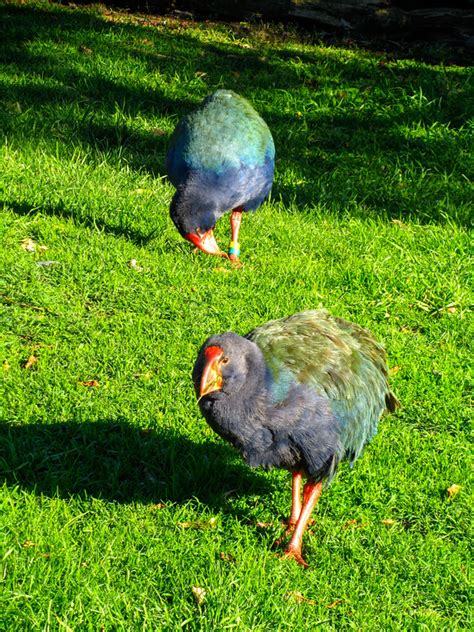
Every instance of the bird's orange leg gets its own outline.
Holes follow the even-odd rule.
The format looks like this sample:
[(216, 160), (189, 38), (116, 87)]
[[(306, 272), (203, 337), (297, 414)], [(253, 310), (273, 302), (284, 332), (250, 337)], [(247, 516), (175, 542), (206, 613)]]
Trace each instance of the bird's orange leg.
[(302, 549), (302, 538), (308, 523), (311, 517), (312, 512), (322, 492), (322, 482), (316, 483), (308, 482), (304, 485), (303, 496), (303, 505), (291, 539), (285, 550), (285, 558), (294, 559), (304, 567), (308, 567), (308, 565), (302, 556), (301, 547)]
[(292, 529), (286, 534), (289, 535), (293, 532), (295, 525), (296, 525), (300, 515), (302, 506), (301, 501), (300, 492), (301, 494), (302, 472), (292, 472), (292, 503), (290, 516), (287, 523), (288, 525), (288, 529)]
[(231, 224), (232, 235), (230, 244), (228, 252), (229, 258), (234, 264), (238, 265), (240, 264), (239, 257), (240, 251), (238, 239), (239, 235), (240, 228), (242, 220), (242, 211), (241, 207), (233, 210), (230, 220)]
[(301, 472), (292, 472), (292, 503), (290, 517), (286, 520), (287, 527), (283, 535), (274, 542), (273, 546), (276, 547), (280, 545), (284, 539), (292, 534), (301, 512), (301, 501), (300, 494), (301, 490), (302, 476)]

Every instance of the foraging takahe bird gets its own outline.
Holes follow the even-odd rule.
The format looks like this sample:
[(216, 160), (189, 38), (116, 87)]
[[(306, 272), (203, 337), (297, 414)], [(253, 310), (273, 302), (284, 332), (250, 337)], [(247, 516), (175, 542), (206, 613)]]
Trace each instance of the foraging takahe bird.
[(218, 90), (206, 98), (197, 109), (183, 118), (176, 127), (166, 161), (166, 167), (170, 180), (177, 189), (171, 203), (170, 214), (173, 221), (181, 235), (206, 253), (223, 256), (227, 256), (218, 246), (213, 233), (216, 222), (225, 212), (232, 209), (231, 221), (232, 237), (229, 247), (229, 258), (236, 263), (240, 254), (238, 240), (242, 211), (255, 211), (270, 193), (273, 180), (275, 151), (272, 136), (266, 124), (246, 99), (229, 90)]
[[(303, 534), (322, 490), (323, 481), (332, 479), (341, 460), (354, 462), (376, 432), (378, 422), (384, 411), (394, 411), (399, 402), (388, 386), (385, 351), (368, 330), (340, 318), (332, 317), (326, 310), (313, 310), (264, 324), (243, 337), (230, 332), (209, 337), (200, 350), (193, 371), (193, 379), (201, 411), (212, 429), (235, 446), (249, 466), (278, 467), (288, 469), (292, 474), (292, 507), (285, 535), (292, 536), (286, 548), (286, 557), (295, 558), (302, 566), (307, 566), (301, 552)], [(303, 475), (307, 478), (301, 504), (300, 491)]]

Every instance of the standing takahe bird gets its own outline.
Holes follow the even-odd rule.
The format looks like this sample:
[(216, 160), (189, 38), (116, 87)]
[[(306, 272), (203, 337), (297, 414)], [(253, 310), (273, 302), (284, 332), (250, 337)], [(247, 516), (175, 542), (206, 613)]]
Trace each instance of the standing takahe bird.
[[(354, 462), (376, 432), (379, 419), (385, 410), (394, 411), (398, 403), (388, 384), (385, 351), (369, 331), (355, 324), (332, 316), (324, 310), (300, 312), (290, 317), (268, 322), (242, 337), (230, 332), (209, 337), (199, 352), (193, 371), (193, 379), (201, 411), (211, 428), (238, 449), (249, 466), (280, 467), (292, 471), (292, 507), (285, 535), (292, 536), (286, 548), (286, 556), (294, 558), (303, 566), (307, 566), (301, 552), (303, 534), (322, 490), (323, 481), (332, 479), (341, 460)], [(300, 493), (302, 476), (307, 477), (301, 504)]]
[(177, 189), (171, 203), (170, 214), (173, 221), (181, 235), (206, 253), (227, 257), (218, 246), (213, 233), (216, 222), (226, 211), (232, 209), (231, 220), (232, 237), (229, 247), (229, 258), (237, 264), (239, 253), (238, 237), (243, 211), (255, 211), (270, 193), (273, 180), (275, 151), (272, 136), (266, 124), (246, 99), (229, 90), (218, 90), (206, 98), (197, 109), (183, 118), (176, 127), (166, 161), (166, 167), (170, 180)]

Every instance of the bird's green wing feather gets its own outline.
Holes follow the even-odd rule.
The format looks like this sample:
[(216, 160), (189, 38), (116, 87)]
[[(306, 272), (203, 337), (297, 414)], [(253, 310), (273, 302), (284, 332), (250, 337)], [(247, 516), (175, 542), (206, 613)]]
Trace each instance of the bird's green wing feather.
[(321, 395), (333, 399), (350, 399), (357, 393), (363, 365), (368, 362), (383, 375), (386, 375), (386, 362), (384, 349), (373, 337), (370, 332), (359, 326), (339, 318), (334, 318), (326, 310), (311, 310), (278, 320), (268, 322), (252, 331), (248, 336), (261, 350), (268, 366), (277, 381), (282, 371), (290, 371), (297, 381), (312, 387)]
[(387, 403), (387, 398), (392, 396), (388, 387), (385, 351), (370, 332), (359, 326), (339, 318), (334, 318), (326, 310), (313, 310), (296, 314), (287, 318), (269, 322), (251, 332), (248, 336), (261, 350), (272, 376), (271, 392), (275, 401), (280, 401), (285, 398), (292, 384), (296, 382), (311, 387), (318, 396), (327, 398), (343, 429), (345, 447), (356, 457), (365, 443), (376, 431), (377, 422)]

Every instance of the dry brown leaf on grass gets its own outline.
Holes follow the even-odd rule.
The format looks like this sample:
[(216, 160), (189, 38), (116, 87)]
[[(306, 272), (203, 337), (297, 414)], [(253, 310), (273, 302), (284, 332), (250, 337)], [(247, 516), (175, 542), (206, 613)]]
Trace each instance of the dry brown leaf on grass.
[(393, 519), (388, 518), (386, 519), (382, 519), (381, 522), (386, 526), (393, 526), (398, 523), (397, 522), (397, 521)]
[(136, 270), (137, 272), (141, 272), (143, 271), (143, 267), (138, 265), (137, 261), (136, 259), (132, 259), (128, 262), (128, 266), (132, 269)]
[(35, 252), (36, 248), (36, 242), (30, 238), (26, 238), (21, 241), (21, 247), (25, 250), (29, 252)]
[(353, 528), (364, 528), (368, 526), (368, 523), (359, 523), (357, 519), (351, 519), (344, 524), (343, 527), (345, 529), (352, 527)]
[(160, 510), (166, 507), (167, 506), (163, 503), (156, 503), (152, 505), (149, 507), (150, 511)]
[(204, 588), (197, 586), (193, 586), (192, 589), (192, 593), (195, 601), (198, 606), (200, 606), (205, 602), (206, 596), (206, 592)]
[(462, 488), (462, 486), (457, 484), (454, 484), (447, 488), (447, 493), (449, 498), (452, 498), (459, 494)]
[(286, 592), (285, 598), (288, 599), (290, 598), (294, 600), (298, 603), (306, 603), (310, 605), (317, 605), (317, 602), (314, 600), (306, 597), (301, 593), (297, 591), (291, 591), (287, 593)]
[(328, 603), (325, 607), (329, 609), (335, 608), (337, 606), (342, 603), (343, 603), (343, 600), (341, 599), (335, 599), (334, 601), (329, 604)]
[(99, 387), (100, 385), (98, 381), (96, 380), (89, 380), (85, 381), (80, 381), (79, 384), (86, 387)]
[(24, 367), (22, 368), (29, 369), (34, 366), (38, 362), (39, 358), (33, 355), (30, 355), (26, 361), (23, 366)]
[(235, 556), (230, 553), (220, 552), (219, 554), (219, 558), (223, 561), (228, 562), (234, 564), (237, 562)]
[(32, 253), (37, 251), (41, 253), (41, 252), (45, 252), (48, 248), (44, 245), (38, 245), (33, 239), (28, 237), (29, 238), (24, 238), (21, 242), (21, 247), (26, 251)]

